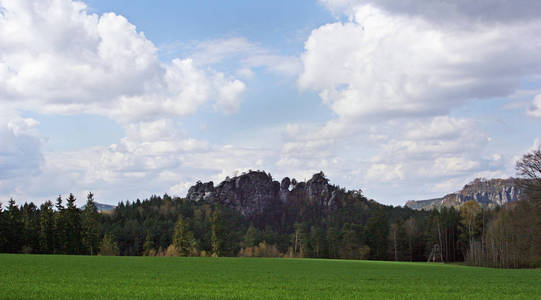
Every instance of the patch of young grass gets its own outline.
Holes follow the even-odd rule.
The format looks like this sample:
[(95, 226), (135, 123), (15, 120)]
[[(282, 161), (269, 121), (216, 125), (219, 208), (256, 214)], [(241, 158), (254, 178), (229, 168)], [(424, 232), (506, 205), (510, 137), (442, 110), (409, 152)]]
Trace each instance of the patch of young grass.
[(408, 299), (428, 298), (433, 299), (494, 299), (507, 298), (532, 299), (541, 297), (541, 269), (508, 270), (437, 264), (310, 259), (221, 258), (130, 257), (106, 257), (43, 255), (17, 255), (1, 254), (0, 259), (0, 298), (16, 299), (65, 298), (130, 298), (241, 299), (267, 299), (271, 298), (304, 299), (387, 299), (391, 298)]

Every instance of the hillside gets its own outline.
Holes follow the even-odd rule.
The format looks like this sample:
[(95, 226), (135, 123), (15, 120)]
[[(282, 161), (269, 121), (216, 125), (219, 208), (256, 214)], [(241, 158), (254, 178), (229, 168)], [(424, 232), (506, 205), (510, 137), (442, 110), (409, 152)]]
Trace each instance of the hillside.
[(524, 193), (519, 180), (514, 178), (506, 179), (476, 179), (463, 187), (463, 189), (457, 192), (446, 195), (444, 197), (425, 200), (415, 200), (407, 201), (406, 206), (413, 209), (422, 210), (428, 210), (441, 207), (457, 207), (466, 202), (471, 201), (477, 201), (481, 206), (490, 208), (502, 205), (519, 200), (520, 200)]
[[(107, 204), (96, 202), (94, 202), (98, 212), (103, 213), (110, 213), (117, 207), (114, 205)], [(84, 206), (81, 206), (81, 209), (85, 209), (86, 205), (82, 205)]]
[(107, 213), (110, 212), (116, 208), (116, 206), (115, 205), (111, 205), (102, 203), (95, 202), (96, 206), (99, 212), (103, 213)]

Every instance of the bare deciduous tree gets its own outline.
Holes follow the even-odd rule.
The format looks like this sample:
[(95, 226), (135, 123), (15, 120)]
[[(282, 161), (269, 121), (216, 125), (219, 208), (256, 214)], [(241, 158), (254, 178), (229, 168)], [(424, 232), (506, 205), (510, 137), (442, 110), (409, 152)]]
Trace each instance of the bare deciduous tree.
[(538, 149), (524, 155), (516, 164), (516, 169), (519, 176), (523, 176), (527, 178), (535, 180), (539, 184), (541, 184), (541, 145)]

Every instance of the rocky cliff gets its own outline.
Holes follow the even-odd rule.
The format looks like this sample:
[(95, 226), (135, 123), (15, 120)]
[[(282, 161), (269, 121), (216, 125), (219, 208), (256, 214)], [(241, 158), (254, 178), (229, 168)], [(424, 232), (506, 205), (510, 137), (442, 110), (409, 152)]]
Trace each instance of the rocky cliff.
[(346, 192), (336, 186), (329, 184), (328, 180), (322, 172), (313, 175), (311, 179), (305, 182), (298, 182), (285, 176), (280, 182), (273, 180), (270, 174), (263, 171), (251, 171), (232, 178), (228, 178), (216, 186), (211, 182), (198, 182), (188, 190), (187, 198), (194, 201), (207, 201), (211, 203), (220, 203), (239, 211), (242, 215), (251, 217), (262, 214), (266, 211), (278, 211), (292, 207), (301, 206), (308, 201), (311, 206), (319, 209), (322, 213), (339, 206)]
[(426, 210), (442, 207), (457, 207), (464, 203), (472, 200), (477, 202), (484, 207), (495, 207), (519, 200), (523, 197), (524, 192), (518, 179), (510, 178), (508, 179), (493, 179), (489, 180), (481, 179), (476, 179), (463, 187), (463, 189), (455, 193), (449, 194), (441, 198), (429, 199), (430, 200), (407, 201), (406, 206), (413, 209)]

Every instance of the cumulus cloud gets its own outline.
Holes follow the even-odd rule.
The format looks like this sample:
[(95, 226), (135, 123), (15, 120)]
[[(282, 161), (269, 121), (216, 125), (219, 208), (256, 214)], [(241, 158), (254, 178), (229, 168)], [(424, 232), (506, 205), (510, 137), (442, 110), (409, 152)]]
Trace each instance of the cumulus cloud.
[[(490, 146), (490, 138), (479, 127), (477, 122), (468, 119), (445, 116), (380, 121), (375, 124), (366, 124), (359, 126), (349, 123), (350, 131), (328, 130), (334, 126), (310, 126), (299, 124), (289, 124), (284, 127), (284, 140), (277, 165), (279, 169), (293, 170), (299, 178), (310, 176), (314, 171), (323, 170), (333, 179), (351, 188), (363, 187), (368, 196), (387, 203), (392, 200), (394, 204), (401, 204), (410, 197), (430, 197), (440, 195), (457, 190), (463, 185), (477, 176), (486, 176), (490, 174), (502, 176), (511, 175), (507, 162), (510, 158), (505, 154), (494, 153)], [(345, 127), (349, 124), (342, 122)]]
[(501, 25), (473, 24), (471, 28), (437, 27), (425, 19), (413, 16), (394, 15), (370, 4), (356, 7), (351, 22), (327, 24), (313, 31), (305, 46), (305, 51), (302, 57), (304, 68), (299, 79), (300, 88), (319, 91), (324, 102), (342, 118), (382, 117), (386, 118), (409, 115), (443, 114), (468, 99), (502, 97), (511, 94), (519, 85), (522, 77), (541, 73), (541, 39), (538, 34), (541, 29), (541, 20)]
[[(96, 191), (114, 201), (112, 195), (124, 194), (128, 190), (127, 196), (147, 196), (151, 193), (162, 192), (164, 185), (176, 185), (184, 179), (192, 179), (183, 168), (189, 153), (208, 153), (212, 147), (207, 141), (192, 138), (183, 131), (178, 117), (196, 113), (202, 106), (211, 105), (216, 110), (227, 114), (236, 112), (246, 87), (243, 82), (227, 74), (199, 65), (190, 57), (176, 58), (164, 63), (159, 61), (155, 45), (123, 16), (111, 12), (100, 15), (88, 13), (85, 3), (66, 0), (50, 1), (25, 1), (0, 0), (0, 195), (20, 198), (50, 196), (61, 192)], [(97, 114), (117, 120), (127, 133), (119, 142), (108, 147), (96, 147), (68, 152), (43, 152), (41, 139), (36, 129), (38, 122), (30, 118), (20, 117), (22, 111), (40, 114)]]
[(268, 170), (275, 158), (272, 150), (228, 145), (214, 145), (205, 140), (195, 139), (182, 129), (180, 121), (173, 119), (161, 119), (149, 121), (132, 122), (126, 126), (126, 135), (117, 143), (107, 146), (100, 146), (71, 151), (41, 153), (40, 140), (35, 131), (36, 121), (17, 117), (1, 124), (9, 124), (0, 128), (0, 194), (2, 202), (12, 197), (21, 202), (30, 199), (38, 202), (62, 194), (73, 192), (79, 200), (78, 204), (83, 205), (87, 191), (92, 191), (100, 201), (113, 204), (119, 201), (132, 200), (139, 198), (146, 198), (153, 194), (162, 194), (166, 192), (175, 195), (184, 196), (188, 188), (198, 180), (213, 180), (218, 183), (228, 176), (252, 169)]
[[(490, 138), (477, 122), (450, 112), (468, 101), (515, 95), (522, 79), (541, 74), (541, 21), (533, 17), (539, 4), (529, 1), (434, 1), (429, 3), (414, 1), (384, 1), (320, 0), (324, 5), (348, 18), (313, 29), (301, 57), (283, 56), (240, 37), (211, 40), (182, 46), (186, 55), (163, 62), (159, 61), (156, 46), (125, 17), (112, 13), (100, 15), (90, 14), (83, 3), (64, 0), (39, 2), (0, 0), (0, 109), (5, 112), (0, 118), (0, 195), (36, 198), (74, 191), (84, 200), (84, 192), (91, 190), (103, 201), (111, 203), (166, 192), (183, 195), (195, 180), (219, 180), (249, 169), (263, 169), (303, 180), (322, 170), (330, 179), (349, 188), (363, 188), (368, 196), (385, 203), (403, 204), (404, 199), (449, 193), (477, 176), (503, 176), (508, 174), (509, 154), (489, 150)], [(252, 147), (214, 144), (210, 141), (192, 137), (182, 129), (182, 116), (193, 114), (205, 106), (227, 114), (238, 111), (246, 86), (242, 81), (215, 69), (232, 62), (238, 76), (248, 79), (260, 68), (291, 78), (297, 75), (300, 89), (318, 92), (322, 102), (334, 112), (332, 120), (303, 124), (292, 123), (285, 126), (281, 144)], [(36, 132), (37, 121), (22, 117), (17, 111), (72, 114), (86, 113), (103, 115), (119, 121), (127, 134), (115, 144), (72, 151), (42, 153), (42, 141)], [(528, 111), (530, 116), (541, 117), (541, 101), (537, 95)]]
[(100, 16), (88, 13), (84, 3), (66, 0), (38, 2), (2, 0), (0, 19), (0, 93), (3, 105), (46, 113), (94, 113), (126, 121), (148, 117), (158, 114), (173, 115), (191, 114), (208, 101), (216, 100), (216, 108), (231, 112), (237, 109), (240, 97), (245, 88), (244, 83), (222, 73), (197, 67), (190, 58), (175, 59), (165, 65), (158, 61), (156, 47), (124, 17), (113, 13), (107, 13)]
[(376, 163), (371, 165), (366, 172), (365, 177), (370, 180), (374, 180), (382, 182), (390, 182), (400, 180), (404, 178), (404, 174), (403, 167), (401, 164), (392, 165)]
[[(474, 101), (507, 97), (509, 101), (515, 101), (524, 78), (534, 78), (541, 74), (541, 23), (533, 12), (540, 4), (534, 1), (433, 1), (429, 3), (414, 1), (389, 1), (321, 0), (320, 2), (338, 15), (348, 17), (314, 29), (305, 43), (305, 50), (302, 56), (303, 69), (298, 79), (300, 89), (318, 92), (322, 102), (335, 113), (334, 118), (315, 129), (307, 129), (299, 124), (291, 124), (285, 130), (284, 136), (292, 138), (289, 147), (282, 147), (281, 157), (284, 163), (303, 167), (313, 160), (302, 155), (310, 150), (326, 158), (339, 157), (346, 158), (330, 166), (337, 174), (348, 174), (348, 178), (340, 178), (357, 186), (369, 186), (382, 199), (387, 196), (397, 199), (406, 189), (410, 195), (440, 194), (453, 191), (476, 176), (493, 175), (511, 175), (508, 164), (511, 154), (498, 149), (490, 151), (491, 139), (476, 121), (452, 114), (456, 109)], [(537, 98), (527, 112), (533, 116), (537, 115)], [(392, 183), (393, 189), (384, 190)]]

